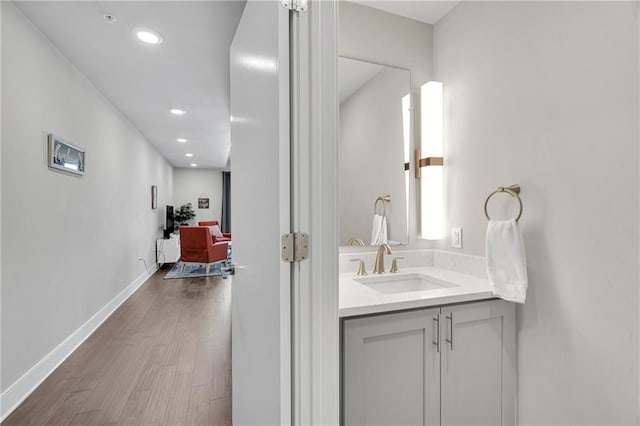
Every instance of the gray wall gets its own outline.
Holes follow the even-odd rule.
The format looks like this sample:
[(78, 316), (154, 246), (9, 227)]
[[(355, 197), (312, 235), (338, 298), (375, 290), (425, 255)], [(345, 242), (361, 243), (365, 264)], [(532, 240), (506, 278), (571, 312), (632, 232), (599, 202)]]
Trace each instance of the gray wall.
[[(464, 227), (464, 252), (483, 256), (486, 221), (481, 209), (486, 196), (497, 186), (521, 183), (524, 208), (521, 224), (526, 246), (530, 284), (526, 305), (518, 307), (518, 416), (520, 425), (638, 424), (638, 116), (638, 4), (618, 2), (539, 2), (463, 2), (434, 27), (435, 77), (445, 83), (445, 164), (446, 206), (449, 225)], [(498, 200), (494, 214), (504, 214)]]
[[(366, 244), (370, 244), (374, 202), (378, 196), (389, 194), (392, 201), (385, 206), (388, 228), (388, 240), (405, 242), (407, 239), (407, 216), (403, 144), (402, 97), (409, 93), (409, 71), (386, 67), (340, 105), (340, 183), (339, 190), (340, 220), (340, 244), (345, 246), (351, 237), (361, 238)], [(379, 203), (377, 211), (381, 213), (383, 203)]]
[[(140, 256), (152, 267), (155, 259), (154, 240), (161, 235), (164, 205), (173, 200), (172, 187), (173, 169), (144, 138), (26, 19), (11, 3), (2, 2), (2, 219), (3, 223), (2, 246), (1, 334), (2, 338), (1, 387), (3, 391), (72, 333), (129, 284), (145, 271)], [(51, 131), (86, 149), (86, 176), (78, 177), (48, 170), (46, 160), (46, 135)], [(151, 210), (150, 185), (158, 185), (158, 210)]]
[[(216, 220), (221, 221), (222, 191), (222, 171), (207, 169), (194, 169), (176, 168), (174, 171), (174, 209), (191, 201), (196, 216), (190, 223), (194, 225), (199, 221)], [(198, 209), (198, 197), (209, 198), (209, 209)]]
[[(433, 61), (432, 38), (433, 26), (417, 21), (391, 14), (372, 8), (349, 2), (339, 2), (338, 55), (366, 61), (407, 69), (411, 72), (413, 115), (412, 153), (419, 133), (419, 126), (417, 122), (419, 115), (419, 98), (420, 86), (433, 78)], [(415, 178), (410, 178), (409, 199), (409, 247), (431, 247), (431, 242), (418, 239), (417, 209), (416, 202), (418, 192)], [(411, 160), (413, 165), (413, 154)]]

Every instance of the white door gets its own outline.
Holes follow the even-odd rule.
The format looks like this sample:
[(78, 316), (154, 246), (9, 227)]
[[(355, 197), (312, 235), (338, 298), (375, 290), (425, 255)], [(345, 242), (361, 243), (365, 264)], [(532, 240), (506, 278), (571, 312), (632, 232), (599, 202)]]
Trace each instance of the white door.
[(232, 285), (232, 377), (233, 421), (235, 425), (270, 425), (291, 423), (291, 363), (290, 302), (291, 266), (280, 259), (280, 236), (290, 230), (289, 41), (289, 12), (276, 1), (248, 1), (230, 49), (232, 174), (233, 248), (233, 262), (237, 266)]

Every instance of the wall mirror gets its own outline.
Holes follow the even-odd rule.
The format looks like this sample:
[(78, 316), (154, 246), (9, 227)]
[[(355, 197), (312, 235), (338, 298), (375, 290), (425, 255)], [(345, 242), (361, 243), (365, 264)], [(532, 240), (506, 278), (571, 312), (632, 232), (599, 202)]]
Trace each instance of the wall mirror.
[(408, 170), (411, 130), (410, 72), (407, 70), (348, 58), (340, 56), (338, 66), (340, 109), (339, 175), (340, 183), (339, 195), (340, 205), (340, 245), (376, 245), (386, 241), (391, 245), (406, 244), (408, 240)]

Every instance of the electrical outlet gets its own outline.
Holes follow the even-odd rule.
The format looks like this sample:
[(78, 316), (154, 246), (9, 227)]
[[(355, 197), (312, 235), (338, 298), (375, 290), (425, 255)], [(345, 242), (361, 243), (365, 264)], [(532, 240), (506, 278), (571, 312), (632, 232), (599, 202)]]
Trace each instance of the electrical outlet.
[(458, 227), (454, 228), (451, 228), (451, 246), (454, 248), (462, 248), (462, 228)]

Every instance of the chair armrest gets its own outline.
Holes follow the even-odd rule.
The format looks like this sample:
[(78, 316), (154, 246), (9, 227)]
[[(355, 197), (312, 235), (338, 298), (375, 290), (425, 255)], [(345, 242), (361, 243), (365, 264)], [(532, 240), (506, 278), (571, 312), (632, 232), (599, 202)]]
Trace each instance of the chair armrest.
[(231, 235), (231, 233), (223, 233), (223, 236), (228, 238), (232, 238)]
[(228, 244), (222, 242), (208, 248), (209, 263), (210, 262), (227, 260)]

